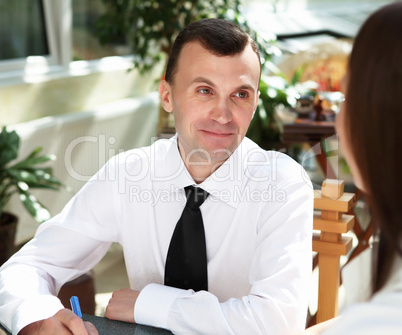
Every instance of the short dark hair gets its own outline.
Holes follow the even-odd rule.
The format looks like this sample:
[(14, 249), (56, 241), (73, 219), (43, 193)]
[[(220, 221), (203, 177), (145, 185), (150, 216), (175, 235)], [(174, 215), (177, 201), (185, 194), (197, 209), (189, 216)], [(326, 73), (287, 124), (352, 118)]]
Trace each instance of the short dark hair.
[(260, 56), (257, 45), (253, 39), (237, 25), (229, 21), (222, 19), (209, 18), (197, 21), (190, 24), (179, 34), (174, 43), (171, 51), (166, 70), (165, 79), (172, 86), (175, 73), (177, 72), (179, 56), (185, 44), (192, 42), (198, 42), (206, 49), (219, 56), (226, 56), (235, 55), (242, 52), (249, 43), (257, 56), (261, 66)]
[(344, 125), (353, 156), (356, 162), (365, 187), (366, 197), (369, 201), (373, 217), (374, 227), (381, 232), (377, 252), (373, 253), (377, 256), (375, 270), (374, 291), (381, 289), (390, 277), (391, 269), (396, 255), (402, 255), (402, 209), (400, 204), (402, 197), (402, 180), (401, 176), (402, 166), (402, 132), (400, 128), (402, 123), (401, 97), (402, 87), (402, 44), (400, 36), (402, 29), (402, 3), (399, 2), (384, 6), (371, 15), (363, 25), (356, 37), (350, 58), (348, 70)]

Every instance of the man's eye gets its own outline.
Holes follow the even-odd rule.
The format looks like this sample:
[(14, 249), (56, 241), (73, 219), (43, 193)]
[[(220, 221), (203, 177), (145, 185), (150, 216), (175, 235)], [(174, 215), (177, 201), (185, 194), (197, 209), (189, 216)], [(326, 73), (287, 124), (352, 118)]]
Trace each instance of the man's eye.
[(200, 93), (205, 94), (211, 94), (211, 90), (207, 88), (202, 88), (198, 90)]
[(243, 99), (248, 97), (248, 93), (244, 92), (239, 92), (235, 94), (235, 96)]

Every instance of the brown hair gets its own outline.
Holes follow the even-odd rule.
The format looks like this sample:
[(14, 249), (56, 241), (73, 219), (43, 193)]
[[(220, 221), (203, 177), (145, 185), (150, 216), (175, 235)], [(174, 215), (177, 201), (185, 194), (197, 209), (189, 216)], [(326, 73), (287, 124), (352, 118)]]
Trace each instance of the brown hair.
[(368, 199), (373, 216), (375, 231), (379, 232), (379, 245), (375, 253), (376, 259), (373, 290), (375, 292), (382, 288), (389, 278), (393, 262), (397, 254), (402, 255), (402, 178), (401, 174), (402, 170), (402, 109), (401, 105), (402, 91), (402, 2), (386, 5), (371, 15), (362, 26), (355, 40), (349, 63), (348, 80), (345, 105), (345, 128), (350, 145), (365, 187)]
[(168, 83), (173, 85), (174, 74), (177, 72), (179, 56), (184, 45), (191, 42), (199, 42), (201, 45), (212, 53), (221, 56), (235, 55), (243, 51), (249, 43), (257, 56), (261, 67), (261, 62), (257, 44), (252, 40), (248, 34), (235, 24), (226, 20), (210, 18), (211, 19), (203, 19), (189, 24), (178, 36), (175, 41), (171, 51), (166, 70), (165, 78)]

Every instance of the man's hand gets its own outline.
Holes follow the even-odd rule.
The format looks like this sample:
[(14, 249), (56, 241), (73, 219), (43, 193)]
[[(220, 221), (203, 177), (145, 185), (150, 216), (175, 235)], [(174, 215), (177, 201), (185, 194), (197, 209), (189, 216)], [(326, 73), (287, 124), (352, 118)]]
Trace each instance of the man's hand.
[(140, 292), (132, 290), (127, 288), (122, 289), (114, 292), (106, 308), (105, 317), (114, 320), (118, 320), (128, 322), (135, 323), (134, 316), (134, 308), (135, 304)]
[(98, 332), (94, 326), (90, 322), (85, 322), (71, 311), (72, 310), (66, 309), (62, 309), (53, 316), (47, 319), (38, 321), (28, 325), (22, 329), (19, 333), (19, 335), (30, 335), (41, 334), (45, 335), (47, 334), (52, 335), (56, 334), (61, 335), (65, 334), (68, 335), (98, 335)]

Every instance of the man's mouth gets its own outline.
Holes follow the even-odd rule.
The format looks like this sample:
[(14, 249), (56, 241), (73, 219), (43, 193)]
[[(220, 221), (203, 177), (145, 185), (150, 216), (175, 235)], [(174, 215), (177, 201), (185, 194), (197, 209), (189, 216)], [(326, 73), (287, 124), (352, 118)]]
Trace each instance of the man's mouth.
[(225, 137), (233, 135), (235, 133), (222, 131), (208, 130), (203, 130), (205, 129), (201, 130), (201, 131), (210, 136), (223, 137)]

